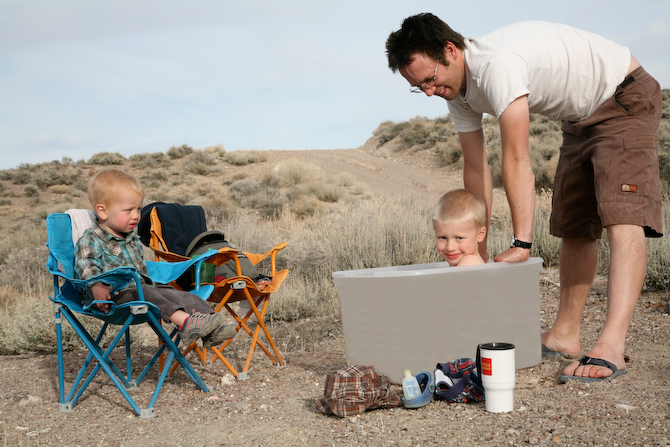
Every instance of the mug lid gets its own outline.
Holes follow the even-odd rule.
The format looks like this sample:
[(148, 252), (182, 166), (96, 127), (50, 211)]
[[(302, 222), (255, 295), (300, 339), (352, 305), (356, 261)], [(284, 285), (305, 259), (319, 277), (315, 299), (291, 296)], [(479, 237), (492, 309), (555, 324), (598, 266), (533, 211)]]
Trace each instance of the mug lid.
[(502, 342), (493, 342), (489, 343), (485, 343), (480, 345), (481, 350), (482, 349), (491, 350), (505, 350), (514, 349), (515, 345), (510, 343)]

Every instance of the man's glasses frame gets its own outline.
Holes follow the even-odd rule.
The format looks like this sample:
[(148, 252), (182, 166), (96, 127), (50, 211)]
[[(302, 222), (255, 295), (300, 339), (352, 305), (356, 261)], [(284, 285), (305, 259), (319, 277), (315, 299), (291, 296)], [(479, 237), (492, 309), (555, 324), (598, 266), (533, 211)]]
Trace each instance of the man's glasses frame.
[(426, 82), (420, 86), (411, 86), (410, 88), (410, 92), (415, 93), (422, 93), (436, 82), (437, 70), (439, 66), (439, 57), (437, 60), (434, 74), (431, 79)]

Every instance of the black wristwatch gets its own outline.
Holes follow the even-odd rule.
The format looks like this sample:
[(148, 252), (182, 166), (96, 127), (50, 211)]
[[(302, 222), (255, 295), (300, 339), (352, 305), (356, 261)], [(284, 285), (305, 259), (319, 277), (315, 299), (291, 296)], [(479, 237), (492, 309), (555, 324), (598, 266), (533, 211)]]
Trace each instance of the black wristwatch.
[(519, 248), (529, 249), (532, 247), (532, 243), (528, 242), (522, 241), (513, 236), (511, 243), (510, 248), (521, 247)]

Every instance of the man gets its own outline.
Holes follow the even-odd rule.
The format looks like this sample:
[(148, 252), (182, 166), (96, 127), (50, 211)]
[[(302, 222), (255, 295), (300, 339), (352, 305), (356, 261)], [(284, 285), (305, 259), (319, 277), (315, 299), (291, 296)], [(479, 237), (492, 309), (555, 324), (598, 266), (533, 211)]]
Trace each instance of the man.
[[(498, 117), (502, 141), (503, 183), (511, 210), (514, 234), (511, 248), (495, 257), (495, 261), (520, 262), (528, 259), (533, 225), (535, 191), (529, 151), (529, 113), (537, 113), (563, 121), (563, 144), (556, 174), (550, 232), (562, 239), (560, 266), (561, 289), (559, 311), (552, 328), (542, 335), (543, 351), (556, 356), (580, 353), (579, 333), (584, 306), (596, 272), (597, 262), (597, 242), (605, 226), (610, 246), (610, 261), (607, 320), (597, 341), (581, 360), (566, 367), (560, 380), (599, 381), (625, 372), (625, 339), (646, 274), (646, 237), (662, 237), (661, 201), (657, 146), (662, 100), (659, 85), (640, 65), (626, 48), (599, 36), (564, 25), (542, 22), (523, 22), (507, 26), (475, 39), (466, 39), (434, 15), (425, 13), (407, 18), (399, 31), (391, 33), (386, 43), (389, 66), (394, 72), (399, 71), (414, 91), (447, 99), (450, 113), (459, 133), (464, 162), (464, 185), (485, 200), (489, 222), (492, 197), (491, 175), (487, 162), (481, 119), (484, 112)], [(484, 245), (482, 256), (488, 257)]]

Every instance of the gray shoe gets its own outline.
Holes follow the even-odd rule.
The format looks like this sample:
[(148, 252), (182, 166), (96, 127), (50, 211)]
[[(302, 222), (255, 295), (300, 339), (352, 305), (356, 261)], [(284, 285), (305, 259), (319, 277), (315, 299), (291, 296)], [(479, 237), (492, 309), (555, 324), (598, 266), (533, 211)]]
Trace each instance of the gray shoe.
[(203, 347), (210, 348), (214, 346), (218, 346), (227, 340), (233, 338), (237, 333), (235, 325), (229, 324), (222, 324), (217, 328), (209, 335), (203, 338)]
[(186, 321), (183, 328), (178, 332), (183, 343), (188, 346), (199, 338), (203, 338), (209, 335), (220, 326), (222, 325), (225, 318), (222, 313), (202, 314), (204, 313), (194, 312)]

